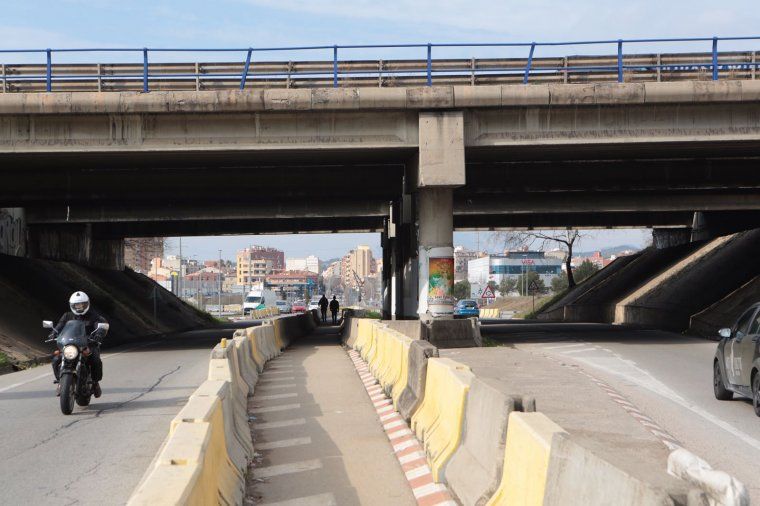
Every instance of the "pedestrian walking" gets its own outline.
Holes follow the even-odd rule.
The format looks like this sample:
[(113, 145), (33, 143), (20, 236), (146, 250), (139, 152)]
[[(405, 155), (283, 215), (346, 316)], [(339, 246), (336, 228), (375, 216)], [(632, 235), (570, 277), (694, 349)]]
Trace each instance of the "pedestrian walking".
[(333, 299), (330, 301), (329, 306), (332, 316), (332, 321), (333, 325), (337, 324), (338, 317), (337, 317), (340, 306), (339, 302), (337, 300), (336, 296), (333, 296)]
[(327, 318), (328, 300), (324, 294), (322, 294), (322, 296), (319, 301), (318, 303), (320, 308), (322, 320), (323, 323), (326, 323)]

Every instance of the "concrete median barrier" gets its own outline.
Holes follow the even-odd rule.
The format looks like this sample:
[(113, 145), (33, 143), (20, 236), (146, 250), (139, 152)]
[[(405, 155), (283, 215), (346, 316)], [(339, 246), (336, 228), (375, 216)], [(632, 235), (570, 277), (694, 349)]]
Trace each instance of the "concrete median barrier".
[(428, 360), (424, 398), (411, 419), (411, 428), (421, 442), (426, 453), (433, 477), (436, 482), (444, 482), (444, 469), (449, 460), (460, 444), (463, 424), (466, 396), (474, 376), (468, 367), (452, 360), (443, 358), (432, 358)]
[(396, 408), (404, 419), (409, 422), (412, 416), (419, 406), (424, 396), (428, 359), (432, 357), (438, 357), (438, 349), (427, 341), (413, 340), (409, 346), (409, 351), (407, 381), (406, 385), (399, 395)]
[(535, 504), (543, 504), (550, 457), (552, 437), (557, 433), (564, 433), (564, 430), (541, 413), (528, 413), (512, 412), (509, 416), (508, 426), (501, 480), (498, 488), (487, 504), (492, 505)]
[(672, 475), (684, 480), (691, 486), (696, 488), (689, 492), (689, 504), (717, 506), (749, 506), (750, 500), (748, 491), (744, 485), (732, 476), (724, 472), (712, 469), (708, 463), (683, 448), (679, 448), (670, 453), (668, 460), (668, 472)]
[(232, 342), (235, 348), (240, 369), (240, 375), (245, 382), (248, 388), (248, 397), (252, 396), (257, 382), (259, 373), (257, 365), (254, 360), (253, 351), (252, 340), (245, 335), (233, 337)]
[(451, 492), (465, 505), (476, 505), (485, 504), (498, 488), (502, 475), (509, 414), (515, 411), (535, 411), (535, 400), (518, 395), (508, 396), (475, 376), (472, 380), (467, 396), (463, 427), (462, 443), (454, 453), (445, 470), (445, 478)]
[(485, 308), (479, 310), (479, 317), (482, 319), (498, 319), (500, 316), (500, 310), (495, 308)]

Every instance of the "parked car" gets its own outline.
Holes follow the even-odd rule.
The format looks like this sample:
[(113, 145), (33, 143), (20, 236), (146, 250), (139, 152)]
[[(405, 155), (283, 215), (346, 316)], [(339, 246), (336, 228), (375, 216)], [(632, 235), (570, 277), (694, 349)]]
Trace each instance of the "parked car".
[(760, 303), (755, 303), (746, 310), (736, 321), (732, 327), (719, 329), (720, 342), (717, 347), (713, 364), (713, 380), (715, 397), (720, 400), (729, 400), (736, 394), (750, 398), (756, 415), (760, 417)]
[(292, 311), (292, 307), (290, 303), (286, 301), (282, 300), (277, 300), (275, 303), (277, 307), (279, 310), (280, 314), (290, 314)]
[(458, 301), (454, 308), (454, 317), (479, 317), (479, 309), (478, 305), (476, 301), (472, 299), (463, 299)]
[(297, 313), (302, 313), (306, 311), (306, 305), (305, 301), (301, 300), (298, 300), (293, 302), (292, 307), (292, 312)]
[(308, 303), (307, 310), (311, 311), (312, 310), (318, 310), (318, 312), (320, 308), (319, 305), (318, 300), (314, 299), (313, 299)]

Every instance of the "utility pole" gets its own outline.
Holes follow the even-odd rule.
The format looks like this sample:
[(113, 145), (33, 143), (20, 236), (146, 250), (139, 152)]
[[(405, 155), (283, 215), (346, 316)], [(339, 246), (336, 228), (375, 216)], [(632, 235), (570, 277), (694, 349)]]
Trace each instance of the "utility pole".
[(218, 298), (218, 314), (221, 319), (222, 313), (222, 251), (223, 250), (219, 249), (219, 275)]

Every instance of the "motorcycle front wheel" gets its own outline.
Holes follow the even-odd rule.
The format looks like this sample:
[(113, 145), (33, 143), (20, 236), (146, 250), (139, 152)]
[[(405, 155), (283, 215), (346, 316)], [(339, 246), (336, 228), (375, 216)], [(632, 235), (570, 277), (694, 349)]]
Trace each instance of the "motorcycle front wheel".
[(61, 390), (60, 401), (60, 406), (61, 410), (64, 415), (70, 415), (73, 411), (75, 399), (75, 382), (72, 374), (63, 374), (60, 379)]

